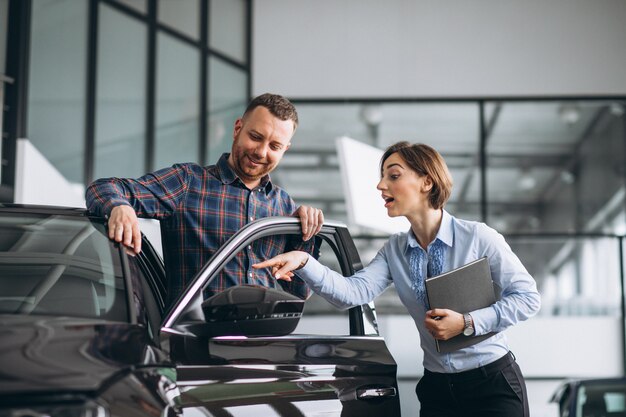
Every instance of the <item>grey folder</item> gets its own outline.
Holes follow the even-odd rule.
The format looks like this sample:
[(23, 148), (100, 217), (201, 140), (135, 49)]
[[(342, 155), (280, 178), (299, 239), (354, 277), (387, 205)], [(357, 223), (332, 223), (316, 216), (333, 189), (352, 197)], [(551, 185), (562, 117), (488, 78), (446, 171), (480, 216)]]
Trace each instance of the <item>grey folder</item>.
[[(487, 256), (458, 268), (425, 280), (425, 285), (428, 299), (431, 309), (438, 308), (449, 309), (463, 314), (489, 306), (495, 303), (496, 299)], [(461, 334), (447, 340), (436, 340), (438, 352), (447, 353), (476, 344), (494, 335), (494, 332), (478, 336), (465, 336)]]

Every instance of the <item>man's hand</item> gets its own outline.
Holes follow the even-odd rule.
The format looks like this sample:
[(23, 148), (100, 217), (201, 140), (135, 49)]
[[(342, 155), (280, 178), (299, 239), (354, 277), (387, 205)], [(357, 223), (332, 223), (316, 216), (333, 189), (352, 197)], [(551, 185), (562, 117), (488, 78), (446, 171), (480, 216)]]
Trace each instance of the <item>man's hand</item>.
[(289, 282), (294, 274), (291, 272), (304, 266), (308, 260), (309, 255), (305, 252), (299, 251), (292, 251), (277, 256), (263, 262), (251, 265), (253, 268), (258, 269), (270, 267), (272, 268), (272, 275), (277, 279), (281, 279)]
[(425, 325), (427, 329), (435, 339), (442, 340), (447, 340), (463, 332), (465, 323), (462, 314), (448, 309), (434, 309), (426, 312)]
[(321, 230), (324, 221), (323, 210), (308, 206), (299, 206), (294, 215), (300, 218), (301, 225), (303, 237), (303, 240), (306, 241), (315, 235)]
[(113, 208), (110, 214), (108, 222), (108, 234), (110, 239), (123, 244), (127, 248), (131, 248), (131, 251), (127, 250), (127, 253), (132, 254), (139, 254), (141, 250), (141, 235), (138, 218), (133, 208), (126, 205), (121, 205)]

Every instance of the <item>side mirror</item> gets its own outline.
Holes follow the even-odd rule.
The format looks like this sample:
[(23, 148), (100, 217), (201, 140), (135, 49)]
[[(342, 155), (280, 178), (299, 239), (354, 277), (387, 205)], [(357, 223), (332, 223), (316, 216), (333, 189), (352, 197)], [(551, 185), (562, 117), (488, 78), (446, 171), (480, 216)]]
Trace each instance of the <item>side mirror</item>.
[(254, 336), (273, 336), (289, 334), (295, 329), (301, 316), (305, 301), (291, 294), (280, 290), (258, 286), (247, 285), (231, 287), (209, 298), (202, 303), (202, 308), (205, 318), (205, 322), (210, 324), (210, 337), (231, 335)]

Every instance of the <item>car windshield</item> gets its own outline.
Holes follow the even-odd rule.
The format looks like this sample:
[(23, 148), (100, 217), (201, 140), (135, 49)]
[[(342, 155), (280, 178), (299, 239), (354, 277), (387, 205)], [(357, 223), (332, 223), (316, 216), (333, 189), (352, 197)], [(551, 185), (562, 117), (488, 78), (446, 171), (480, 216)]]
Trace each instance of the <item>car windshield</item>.
[(607, 384), (592, 384), (582, 385), (578, 392), (578, 407), (576, 415), (580, 417), (602, 415), (620, 417), (626, 417), (626, 383), (616, 383)]
[(110, 320), (127, 321), (128, 317), (123, 275), (118, 251), (105, 235), (104, 225), (92, 222), (83, 217), (2, 213), (0, 217), (0, 313), (24, 315), (30, 314), (95, 318), (104, 318)]

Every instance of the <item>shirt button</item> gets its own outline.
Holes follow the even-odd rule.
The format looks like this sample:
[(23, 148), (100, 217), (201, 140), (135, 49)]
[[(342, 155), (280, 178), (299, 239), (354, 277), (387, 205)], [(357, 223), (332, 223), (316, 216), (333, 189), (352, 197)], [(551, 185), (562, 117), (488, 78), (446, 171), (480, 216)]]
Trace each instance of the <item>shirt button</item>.
[(252, 246), (250, 245), (248, 245), (248, 249), (252, 249)]
[(249, 272), (251, 273), (248, 274), (251, 279), (253, 277), (253, 273)]
[(258, 189), (259, 194), (262, 190), (260, 189)]
[(254, 219), (255, 218), (251, 216), (249, 219), (251, 220), (249, 221), (253, 221)]

